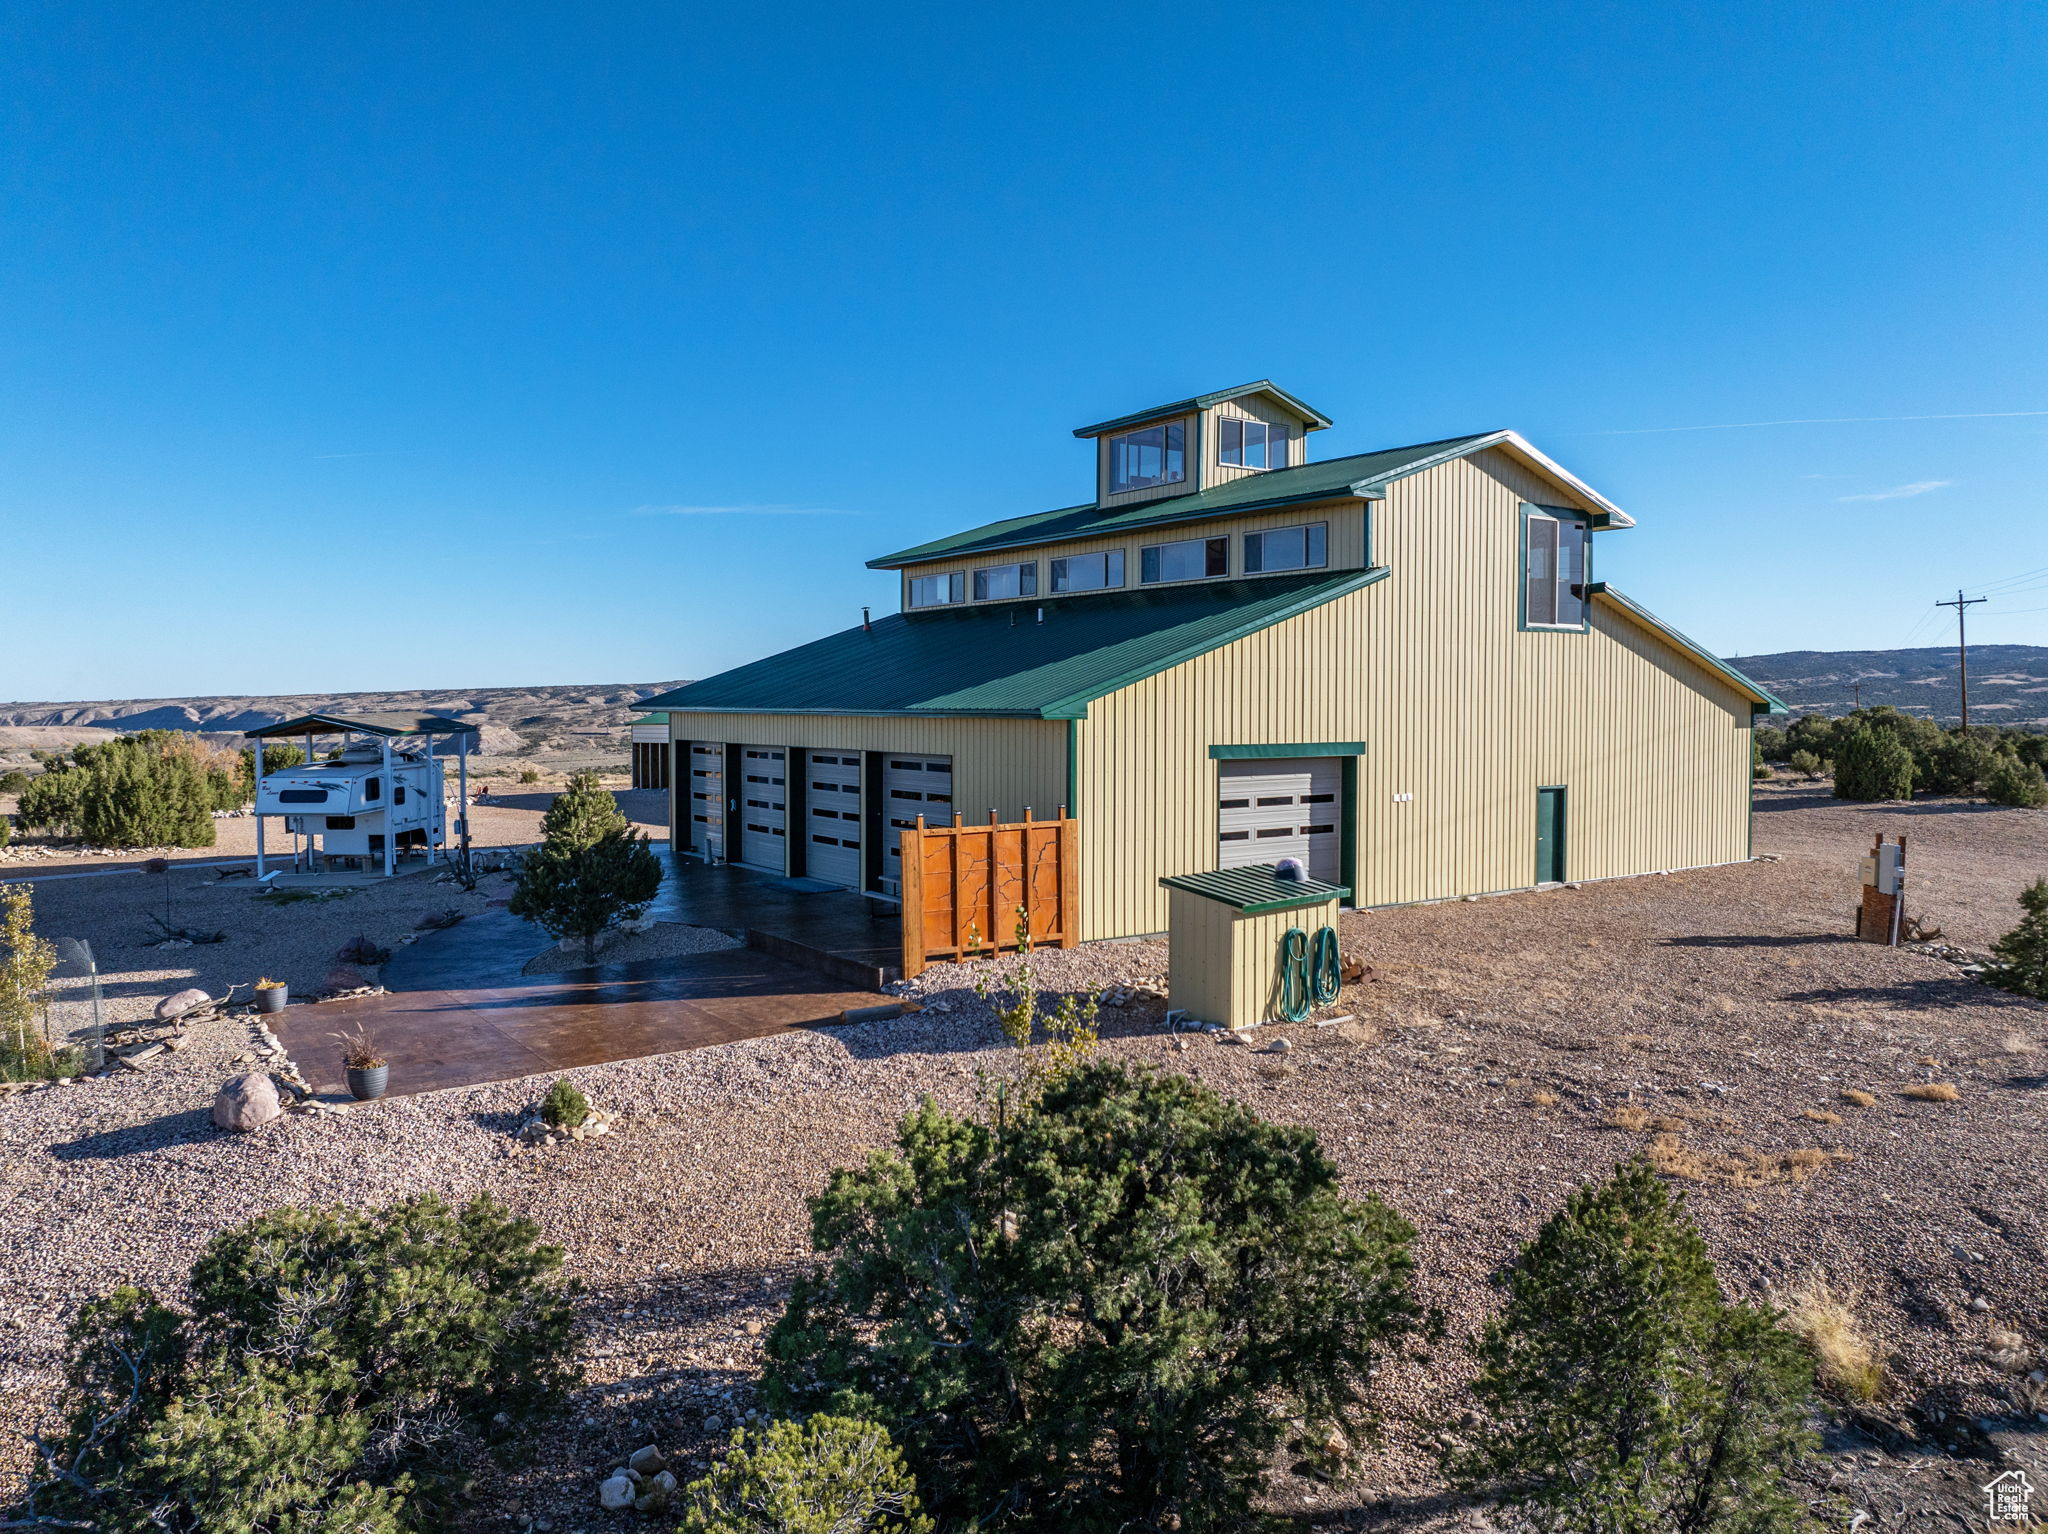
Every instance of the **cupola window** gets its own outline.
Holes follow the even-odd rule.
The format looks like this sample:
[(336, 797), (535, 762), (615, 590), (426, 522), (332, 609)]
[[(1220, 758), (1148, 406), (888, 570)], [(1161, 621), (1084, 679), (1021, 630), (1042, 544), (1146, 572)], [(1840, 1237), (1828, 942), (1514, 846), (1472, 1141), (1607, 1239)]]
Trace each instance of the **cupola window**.
[(1218, 420), (1218, 461), (1224, 465), (1264, 470), (1288, 466), (1288, 438), (1285, 428), (1259, 421), (1225, 417)]
[(1118, 493), (1185, 481), (1185, 424), (1177, 422), (1149, 427), (1109, 437), (1109, 492)]

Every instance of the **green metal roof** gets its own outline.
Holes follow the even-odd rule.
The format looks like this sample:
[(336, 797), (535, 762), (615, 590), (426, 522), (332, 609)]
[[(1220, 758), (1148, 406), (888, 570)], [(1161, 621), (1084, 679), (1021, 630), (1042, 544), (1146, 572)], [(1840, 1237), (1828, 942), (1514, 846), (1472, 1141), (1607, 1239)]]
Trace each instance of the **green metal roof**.
[(993, 522), (868, 561), (869, 568), (884, 569), (919, 562), (1063, 540), (1112, 535), (1139, 528), (1361, 494), (1397, 478), (1508, 437), (1509, 433), (1491, 432), (1362, 454), (1245, 476), (1198, 492), (1117, 508), (1100, 508), (1092, 503)]
[(1189, 413), (1222, 403), (1256, 394), (1268, 395), (1304, 420), (1310, 430), (1327, 428), (1333, 424), (1330, 419), (1298, 399), (1273, 385), (1270, 380), (1259, 380), (1252, 383), (1193, 397), (1076, 429), (1073, 434), (1079, 438), (1093, 437), (1128, 426)]
[(654, 712), (634, 719), (628, 722), (633, 725), (644, 724), (664, 724), (668, 721), (665, 713)]
[(1093, 595), (893, 614), (645, 700), (645, 705), (674, 712), (988, 715), (1051, 718), (1085, 718), (1087, 702), (1384, 578), (1384, 569), (1195, 584)]
[(441, 716), (406, 713), (383, 712), (352, 715), (318, 712), (244, 732), (245, 738), (289, 737), (350, 732), (383, 737), (392, 737), (428, 734), (478, 734), (478, 726)]
[(1276, 864), (1261, 864), (1179, 876), (1161, 877), (1160, 886), (1181, 890), (1233, 907), (1246, 914), (1258, 914), (1346, 898), (1352, 893), (1348, 886), (1328, 885), (1309, 879), (1285, 880), (1275, 877)]
[(1666, 640), (1705, 667), (1753, 698), (1759, 713), (1784, 714), (1788, 712), (1786, 705), (1766, 689), (1605, 582), (1593, 582), (1586, 588), (1589, 596), (1604, 598), (1624, 611), (1638, 623)]

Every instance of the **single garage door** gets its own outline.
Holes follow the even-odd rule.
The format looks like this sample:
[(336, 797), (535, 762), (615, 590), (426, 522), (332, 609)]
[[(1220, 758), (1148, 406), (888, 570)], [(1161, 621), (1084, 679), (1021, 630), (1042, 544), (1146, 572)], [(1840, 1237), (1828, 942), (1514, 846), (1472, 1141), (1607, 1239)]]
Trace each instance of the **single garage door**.
[(858, 890), (862, 883), (861, 826), (861, 756), (858, 752), (816, 751), (809, 752), (805, 763), (806, 805), (806, 873), (810, 878)]
[(688, 769), (684, 791), (690, 847), (709, 862), (723, 856), (724, 811), (723, 774), (725, 747), (720, 743), (690, 742), (687, 748)]
[(951, 757), (884, 756), (883, 789), (885, 850), (883, 891), (898, 896), (901, 892), (901, 865), (900, 830), (913, 828), (920, 814), (928, 824), (950, 824), (953, 817), (953, 781)]
[(737, 786), (741, 832), (741, 863), (777, 873), (786, 872), (786, 751), (780, 747), (748, 746), (741, 748), (741, 781)]
[(1271, 863), (1289, 855), (1302, 860), (1311, 878), (1331, 884), (1339, 882), (1342, 868), (1341, 817), (1342, 762), (1334, 757), (1297, 759), (1229, 760), (1219, 762), (1219, 868)]

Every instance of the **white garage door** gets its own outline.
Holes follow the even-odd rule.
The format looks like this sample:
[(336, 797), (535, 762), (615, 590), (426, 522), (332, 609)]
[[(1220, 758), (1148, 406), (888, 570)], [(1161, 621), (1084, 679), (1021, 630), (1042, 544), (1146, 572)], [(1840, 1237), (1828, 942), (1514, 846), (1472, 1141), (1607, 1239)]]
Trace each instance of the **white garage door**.
[(861, 888), (863, 869), (861, 846), (861, 757), (858, 752), (810, 751), (805, 761), (806, 843), (806, 873), (811, 878), (853, 889)]
[(741, 828), (741, 863), (777, 873), (786, 872), (786, 750), (779, 748), (746, 745), (740, 752), (741, 782), (736, 786)]
[(691, 742), (686, 751), (687, 775), (683, 791), (691, 848), (709, 861), (723, 856), (724, 801), (723, 782), (724, 745), (719, 743)]
[(951, 757), (884, 756), (883, 788), (885, 852), (883, 889), (890, 894), (901, 894), (901, 867), (900, 830), (912, 828), (921, 814), (928, 824), (950, 824), (953, 817), (953, 782)]
[(1271, 863), (1289, 855), (1303, 860), (1311, 878), (1333, 884), (1340, 881), (1342, 865), (1341, 828), (1341, 763), (1333, 757), (1219, 762), (1219, 868)]

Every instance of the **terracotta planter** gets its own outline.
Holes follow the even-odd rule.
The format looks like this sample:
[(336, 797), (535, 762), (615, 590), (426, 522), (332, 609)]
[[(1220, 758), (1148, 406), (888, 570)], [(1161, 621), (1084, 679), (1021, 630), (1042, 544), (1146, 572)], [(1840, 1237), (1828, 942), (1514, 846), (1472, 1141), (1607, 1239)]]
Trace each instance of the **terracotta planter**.
[(288, 986), (278, 986), (259, 989), (254, 996), (257, 1013), (266, 1015), (282, 1012), (288, 1001)]
[(347, 1084), (352, 1096), (359, 1101), (372, 1100), (383, 1096), (387, 1089), (389, 1066), (386, 1064), (368, 1068), (347, 1067), (346, 1072)]

